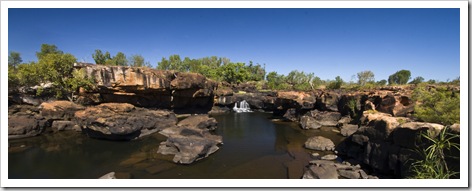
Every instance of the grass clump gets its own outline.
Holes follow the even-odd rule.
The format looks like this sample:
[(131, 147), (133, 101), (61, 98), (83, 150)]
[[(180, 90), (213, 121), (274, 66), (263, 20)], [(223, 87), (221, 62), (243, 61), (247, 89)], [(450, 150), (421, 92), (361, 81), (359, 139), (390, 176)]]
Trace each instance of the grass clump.
[(409, 178), (420, 179), (448, 179), (456, 175), (459, 175), (459, 172), (455, 172), (450, 170), (446, 162), (446, 158), (453, 158), (455, 157), (445, 155), (445, 151), (449, 151), (454, 148), (460, 151), (460, 147), (458, 143), (454, 143), (452, 140), (460, 137), (459, 135), (450, 133), (448, 131), (449, 128), (445, 127), (440, 131), (438, 135), (433, 131), (425, 131), (421, 132), (419, 138), (426, 139), (427, 143), (422, 143), (416, 151), (420, 155), (421, 159), (416, 161), (411, 164), (410, 170), (413, 175)]

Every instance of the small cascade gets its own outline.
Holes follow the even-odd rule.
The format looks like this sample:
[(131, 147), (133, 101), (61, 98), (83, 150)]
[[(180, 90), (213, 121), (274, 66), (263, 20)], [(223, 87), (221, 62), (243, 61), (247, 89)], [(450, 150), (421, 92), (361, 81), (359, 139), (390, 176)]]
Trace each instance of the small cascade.
[(244, 101), (239, 102), (239, 109), (238, 106), (238, 102), (236, 102), (234, 108), (233, 106), (233, 111), (238, 112), (236, 113), (247, 112), (252, 112), (251, 108), (250, 110), (250, 105), (248, 104), (246, 100), (242, 100)]

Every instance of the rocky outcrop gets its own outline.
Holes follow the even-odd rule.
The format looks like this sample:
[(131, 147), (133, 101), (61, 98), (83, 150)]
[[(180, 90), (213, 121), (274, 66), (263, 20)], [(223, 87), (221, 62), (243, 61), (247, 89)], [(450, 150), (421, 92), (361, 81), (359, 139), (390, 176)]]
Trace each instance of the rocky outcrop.
[(144, 67), (111, 66), (107, 66), (91, 64), (75, 63), (74, 68), (84, 68), (88, 77), (92, 77), (97, 85), (97, 89), (89, 91), (82, 91), (76, 99), (82, 104), (98, 104), (103, 102), (110, 103), (129, 103), (141, 107), (167, 109), (202, 110), (209, 111), (213, 105), (213, 92), (217, 85), (216, 83), (210, 80), (206, 79), (203, 75), (195, 73), (187, 73), (172, 71), (156, 70)]
[(354, 159), (368, 166), (377, 173), (391, 175), (395, 177), (403, 178), (408, 176), (409, 167), (413, 159), (419, 159), (418, 154), (413, 151), (417, 148), (419, 134), (423, 131), (438, 132), (445, 127), (443, 125), (431, 123), (413, 122), (408, 118), (402, 117), (394, 117), (389, 114), (377, 112), (372, 111), (365, 111), (362, 118), (360, 128), (343, 142), (336, 147), (336, 150), (349, 158)]
[(78, 111), (75, 114), (75, 121), (83, 130), (88, 136), (96, 138), (115, 140), (129, 140), (170, 127), (175, 126), (177, 119), (174, 113), (172, 112), (161, 110), (152, 110), (136, 107), (130, 104), (122, 103), (105, 103), (97, 106), (89, 107), (84, 110)]
[(164, 155), (174, 155), (173, 162), (184, 164), (189, 164), (207, 157), (219, 149), (218, 145), (222, 144), (222, 137), (220, 136), (211, 134), (210, 131), (216, 129), (217, 121), (213, 118), (211, 118), (206, 115), (197, 115), (195, 116), (191, 116), (181, 121), (177, 126), (164, 129), (164, 130), (159, 133), (169, 137), (165, 142), (161, 142), (157, 152)]
[(39, 114), (39, 110), (37, 107), (26, 105), (15, 105), (8, 108), (8, 139), (23, 138), (30, 137), (38, 135), (44, 131), (46, 127), (50, 126), (50, 121), (49, 121)]

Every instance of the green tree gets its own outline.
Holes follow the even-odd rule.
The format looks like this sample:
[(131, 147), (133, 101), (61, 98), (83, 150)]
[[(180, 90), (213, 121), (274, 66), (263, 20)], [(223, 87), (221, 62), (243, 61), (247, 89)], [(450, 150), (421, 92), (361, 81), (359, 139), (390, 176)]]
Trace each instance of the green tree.
[(366, 70), (368, 71), (364, 71), (357, 73), (358, 83), (361, 86), (363, 86), (367, 84), (368, 83), (373, 83), (375, 81), (374, 74), (372, 71)]
[(56, 45), (44, 44), (41, 45), (41, 50), (40, 52), (36, 52), (36, 55), (39, 61), (43, 56), (44, 56), (48, 54), (63, 54), (63, 52), (58, 49)]
[(23, 62), (22, 57), (21, 59), (20, 53), (16, 52), (12, 52), (14, 51), (10, 52), (8, 59), (8, 65), (14, 68), (15, 68), (20, 64)]
[(387, 80), (383, 79), (383, 80), (378, 81), (376, 84), (380, 86), (385, 86), (387, 84)]
[(334, 81), (330, 82), (327, 87), (329, 89), (340, 89), (341, 87), (344, 83), (344, 82), (340, 76), (336, 76)]
[[(41, 52), (37, 52), (38, 62), (33, 62), (25, 64), (19, 64), (15, 73), (9, 73), (9, 84), (15, 82), (17, 86), (29, 86), (40, 85), (44, 83), (52, 83), (51, 91), (58, 99), (67, 98), (72, 99), (71, 93), (76, 92), (79, 85), (94, 84), (87, 78), (73, 73), (73, 63), (77, 61), (73, 55), (59, 51), (55, 45), (41, 45)], [(41, 88), (37, 90), (37, 95), (42, 95), (44, 93)]]
[(71, 99), (71, 97), (68, 97), (71, 90), (69, 85), (66, 81), (70, 78), (74, 76), (71, 75), (73, 69), (73, 65), (76, 61), (76, 59), (73, 55), (69, 54), (59, 54), (54, 53), (50, 54), (45, 54), (38, 62), (41, 73), (42, 78), (39, 83), (45, 83), (49, 82), (53, 83), (54, 87), (55, 94), (57, 98), (62, 98), (67, 97)]
[(424, 78), (420, 76), (419, 76), (415, 78), (409, 83), (412, 84), (418, 84), (424, 82)]
[(108, 65), (112, 65), (110, 53), (107, 51), (104, 55), (101, 50), (97, 49), (96, 48), (95, 53), (92, 54), (92, 56), (96, 64)]
[(238, 83), (245, 82), (248, 78), (249, 76), (247, 71), (244, 63), (231, 63), (221, 66), (221, 73), (223, 80), (229, 83)]
[(411, 72), (408, 70), (401, 70), (389, 76), (388, 80), (389, 84), (389, 85), (398, 84), (405, 84), (410, 80), (411, 76)]
[(119, 52), (115, 55), (117, 56), (114, 56), (112, 60), (113, 64), (113, 65), (120, 66), (127, 66), (128, 64), (128, 62), (125, 54), (121, 52)]
[(286, 89), (289, 87), (287, 83), (285, 83), (285, 76), (281, 74), (277, 74), (277, 72), (273, 71), (271, 72), (269, 72), (266, 77), (267, 82), (267, 86), (271, 89), (282, 90)]
[(151, 67), (149, 63), (150, 62), (145, 62), (145, 60), (143, 56), (139, 55), (134, 55), (132, 56), (131, 57), (129, 61), (130, 65), (130, 66), (135, 67)]

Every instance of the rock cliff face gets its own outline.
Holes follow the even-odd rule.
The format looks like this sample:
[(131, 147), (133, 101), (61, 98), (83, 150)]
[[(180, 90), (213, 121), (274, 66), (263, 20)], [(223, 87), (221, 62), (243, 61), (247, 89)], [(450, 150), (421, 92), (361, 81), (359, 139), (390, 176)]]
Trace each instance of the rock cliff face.
[(97, 85), (97, 89), (92, 91), (87, 91), (81, 90), (76, 102), (83, 104), (116, 103), (129, 103), (141, 107), (180, 110), (178, 109), (197, 110), (210, 110), (213, 104), (213, 92), (217, 85), (214, 81), (209, 80), (200, 74), (192, 73), (183, 73), (172, 71), (166, 71), (158, 70), (142, 67), (108, 66), (76, 63), (74, 67), (78, 69), (82, 68), (85, 69), (87, 76), (92, 77)]

